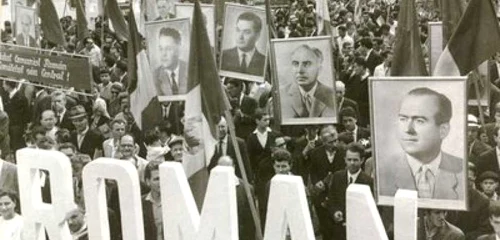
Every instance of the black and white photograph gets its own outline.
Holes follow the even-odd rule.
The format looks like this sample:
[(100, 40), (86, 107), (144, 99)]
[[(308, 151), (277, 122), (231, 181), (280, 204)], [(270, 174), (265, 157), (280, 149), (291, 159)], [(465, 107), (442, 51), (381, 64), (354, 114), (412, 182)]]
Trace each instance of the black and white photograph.
[(148, 21), (157, 21), (176, 18), (175, 17), (175, 3), (177, 3), (181, 1), (179, 0), (148, 0), (146, 3), (147, 13), (147, 17)]
[(220, 70), (219, 75), (224, 76), (251, 81), (262, 82), (264, 81), (266, 61), (267, 61), (268, 35), (267, 24), (265, 14), (265, 10), (262, 8), (226, 3), (222, 41), (221, 47), (222, 51), (220, 59)]
[(399, 189), (414, 190), (418, 192), (418, 206), (424, 208), (459, 210), (467, 210), (466, 193), (467, 184), (466, 111), (466, 77), (385, 77), (385, 78), (370, 78), (371, 108), (372, 145), (374, 149), (374, 154), (376, 169), (376, 184), (378, 203), (384, 205), (393, 205), (395, 192)]
[[(8, 19), (12, 22), (14, 22), (17, 20), (16, 15), (17, 10), (17, 6), (22, 6), (27, 7), (27, 0), (10, 0), (8, 5), (10, 10), (10, 19)], [(13, 29), (14, 31), (17, 29)]]
[(314, 38), (297, 38), (286, 40), (272, 40), (271, 43), (272, 54), (274, 58), (274, 72), (277, 82), (279, 91), (278, 95), (281, 123), (286, 125), (305, 124), (329, 124), (337, 122), (337, 114), (335, 94), (333, 63), (331, 45), (329, 37), (316, 37)]
[[(201, 4), (201, 8), (203, 16), (203, 19), (206, 24), (206, 28), (208, 33), (209, 41), (210, 39), (210, 44), (215, 51), (216, 36), (215, 17), (215, 5), (211, 4)], [(186, 3), (175, 3), (175, 14), (176, 18), (189, 18), (192, 24), (192, 20), (194, 4)]]
[[(481, 106), (485, 107), (489, 106), (490, 102), (490, 94), (491, 88), (490, 84), (488, 66), (489, 62), (487, 61), (478, 66), (477, 70), (469, 74), (468, 87), (469, 91), (468, 92), (468, 106)], [(477, 84), (477, 93), (476, 88), (475, 84)]]
[(185, 95), (187, 90), (188, 64), (189, 60), (190, 38), (190, 26), (188, 17), (181, 19), (176, 19), (153, 22), (149, 22), (145, 25), (147, 36), (148, 54), (153, 75), (153, 79), (157, 92), (158, 96), (162, 96), (162, 100), (183, 100), (183, 95)]
[(35, 28), (37, 19), (36, 9), (30, 7), (26, 7), (18, 5), (16, 8), (16, 44), (24, 46), (32, 47), (36, 47), (38, 46)]

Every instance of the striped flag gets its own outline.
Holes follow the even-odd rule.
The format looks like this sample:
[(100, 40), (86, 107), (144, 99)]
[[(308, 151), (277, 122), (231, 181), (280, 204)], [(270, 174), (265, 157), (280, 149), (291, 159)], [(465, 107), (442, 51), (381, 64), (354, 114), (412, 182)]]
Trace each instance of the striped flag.
[(446, 46), (447, 43), (458, 24), (463, 13), (464, 13), (466, 5), (465, 6), (465, 1), (461, 0), (439, 0), (439, 8), (441, 13), (443, 33), (443, 46)]
[(426, 67), (420, 42), (420, 33), (416, 13), (415, 2), (412, 0), (403, 0), (401, 3), (398, 19), (398, 24), (394, 52), (394, 56), (391, 68), (391, 76), (427, 76), (428, 74)]
[(316, 3), (316, 12), (317, 30), (317, 34), (318, 36), (323, 35), (331, 35), (330, 13), (329, 12), (328, 4), (326, 0), (317, 0)]
[(494, 8), (492, 2), (488, 0), (470, 0), (466, 9), (456, 29), (452, 35), (446, 47), (440, 56), (436, 64), (433, 76), (464, 76), (477, 67), (496, 53), (500, 51), (500, 31)]
[[(196, 146), (191, 146), (191, 149), (200, 148), (204, 148), (204, 150), (192, 151), (184, 155), (183, 163), (190, 183), (193, 194), (199, 209), (201, 208), (208, 180), (208, 171), (207, 167), (211, 157), (214, 153), (217, 142), (216, 134), (217, 130), (217, 124), (221, 117), (228, 108), (228, 101), (225, 100), (225, 93), (218, 74), (216, 64), (203, 18), (199, 2), (195, 1), (191, 39), (189, 64), (188, 89), (185, 105), (185, 137), (188, 147), (191, 143), (196, 142)], [(200, 138), (196, 141), (189, 141), (194, 138)]]
[(61, 46), (65, 44), (65, 40), (62, 28), (59, 19), (58, 15), (52, 0), (41, 0), (39, 10), (39, 14), (41, 21), (41, 28), (44, 34), (44, 38), (53, 43)]
[(129, 37), (127, 46), (128, 60), (128, 77), (129, 75), (128, 91), (130, 95), (130, 110), (136, 122), (138, 127), (142, 128), (142, 112), (147, 106), (153, 97), (157, 94), (149, 64), (149, 61), (147, 57), (146, 52), (142, 45), (142, 39), (138, 32), (133, 11), (133, 7), (131, 3), (129, 14)]
[[(106, 0), (106, 4), (105, 9), (106, 15), (109, 19), (110, 20), (116, 34), (119, 39), (124, 40), (130, 39), (129, 38), (129, 29), (127, 28), (127, 24), (121, 11), (118, 5), (117, 0)], [(132, 11), (133, 13), (132, 6), (132, 0), (131, 3), (131, 7), (130, 11)], [(137, 32), (137, 25), (135, 28)], [(134, 23), (135, 25), (135, 21), (134, 19)]]

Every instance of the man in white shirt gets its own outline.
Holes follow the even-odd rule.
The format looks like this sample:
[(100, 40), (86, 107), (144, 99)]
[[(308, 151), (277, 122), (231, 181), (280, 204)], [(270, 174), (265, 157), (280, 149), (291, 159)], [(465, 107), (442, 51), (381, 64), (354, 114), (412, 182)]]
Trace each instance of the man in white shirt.
[(389, 50), (385, 50), (387, 51), (382, 52), (381, 57), (384, 59), (383, 63), (382, 63), (376, 67), (375, 68), (374, 73), (374, 77), (383, 77), (390, 76), (391, 67), (393, 56), (393, 52)]
[(90, 61), (93, 66), (98, 67), (100, 66), (102, 58), (101, 49), (97, 46), (95, 45), (93, 40), (91, 37), (87, 37), (84, 41), (85, 45), (85, 47), (80, 53), (90, 57)]
[(119, 144), (121, 137), (125, 134), (125, 130), (127, 126), (127, 122), (125, 120), (121, 119), (114, 119), (110, 124), (112, 137), (104, 141), (103, 144), (104, 157), (115, 158), (117, 158), (117, 152)]

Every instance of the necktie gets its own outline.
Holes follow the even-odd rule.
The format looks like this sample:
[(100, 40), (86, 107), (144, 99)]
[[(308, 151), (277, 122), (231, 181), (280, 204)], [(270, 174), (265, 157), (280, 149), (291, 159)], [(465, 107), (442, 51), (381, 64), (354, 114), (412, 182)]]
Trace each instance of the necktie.
[(220, 156), (224, 156), (225, 155), (223, 151), (223, 140), (220, 140), (219, 142), (218, 151)]
[(433, 193), (433, 189), (434, 177), (431, 171), (428, 167), (428, 166), (423, 165), (421, 167), (417, 173), (417, 183), (418, 193), (419, 197), (424, 198), (432, 198)]
[(241, 70), (242, 72), (246, 72), (247, 65), (246, 58), (246, 54), (243, 53), (241, 59), (242, 59), (241, 62)]
[(163, 106), (163, 117), (165, 120), (168, 119), (168, 107), (167, 106)]
[(353, 177), (351, 177), (353, 176), (349, 177), (349, 185), (353, 183)]
[(305, 101), (307, 110), (310, 112), (312, 107), (312, 100), (310, 95), (308, 94), (306, 94), (305, 97)]
[(172, 71), (170, 76), (171, 80), (172, 92), (174, 95), (178, 94), (179, 91), (177, 82), (176, 81), (175, 77), (176, 77), (174, 72)]

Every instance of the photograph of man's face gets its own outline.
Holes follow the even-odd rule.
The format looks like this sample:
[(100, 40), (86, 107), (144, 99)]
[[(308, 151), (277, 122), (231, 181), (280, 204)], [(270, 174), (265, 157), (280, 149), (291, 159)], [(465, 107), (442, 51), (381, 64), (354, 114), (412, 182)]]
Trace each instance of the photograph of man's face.
[(159, 16), (161, 19), (165, 19), (168, 18), (169, 15), (172, 14), (173, 10), (173, 4), (171, 0), (157, 0), (156, 5), (157, 5), (157, 9)]
[(161, 66), (165, 67), (165, 68), (173, 70), (178, 66), (181, 41), (181, 37), (178, 31), (172, 28), (162, 28), (159, 34), (158, 45), (159, 57)]
[(236, 25), (236, 32), (235, 30), (237, 36), (236, 41), (236, 45), (241, 51), (246, 52), (253, 50), (257, 41), (259, 39), (262, 26), (261, 19), (255, 14), (250, 12), (246, 12), (241, 15), (238, 19)]
[(24, 12), (21, 17), (20, 28), (22, 34), (26, 36), (29, 36), (31, 31), (32, 25), (33, 25), (31, 15), (30, 17), (29, 13)]
[(420, 91), (428, 91), (427, 94), (417, 95), (410, 94), (405, 97), (401, 104), (398, 116), (398, 129), (399, 141), (404, 151), (411, 156), (424, 163), (429, 163), (438, 155), (441, 150), (441, 145), (444, 138), (448, 135), (449, 129), (449, 119), (446, 115), (450, 117), (452, 109), (440, 109), (440, 106), (448, 106), (451, 108), (451, 103), (448, 105), (447, 98), (443, 98), (443, 103), (440, 103), (439, 98), (430, 94), (440, 94), (428, 89), (423, 89)]
[(319, 53), (315, 53), (313, 49), (309, 48), (310, 47), (301, 46), (294, 51), (291, 56), (291, 61), (294, 77), (295, 75), (295, 80), (299, 86), (303, 88), (305, 91), (309, 91), (315, 84), (317, 80), (319, 73), (321, 69), (322, 59), (321, 55), (316, 55)]

